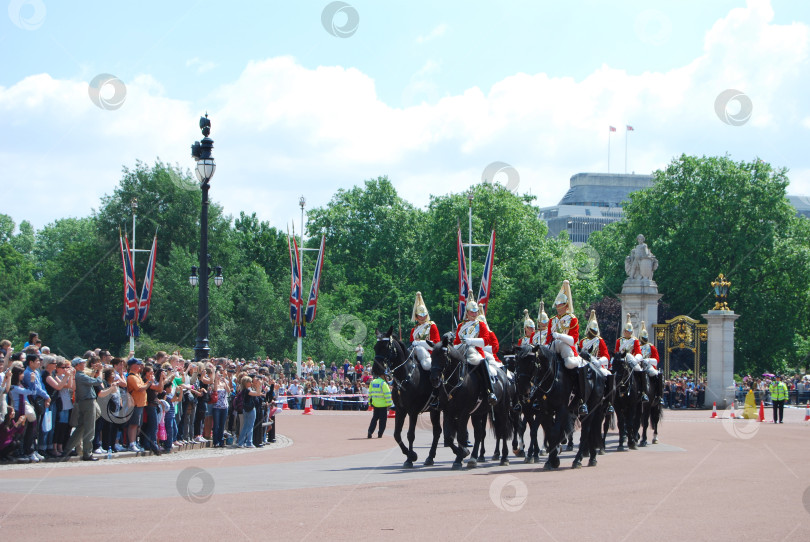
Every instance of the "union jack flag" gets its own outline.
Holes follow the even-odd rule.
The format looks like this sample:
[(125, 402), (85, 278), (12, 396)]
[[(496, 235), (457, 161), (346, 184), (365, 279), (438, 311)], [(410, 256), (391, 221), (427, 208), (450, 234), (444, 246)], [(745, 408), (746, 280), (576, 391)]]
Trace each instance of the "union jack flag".
[(291, 245), (289, 235), (288, 238), (288, 245), (290, 253), (291, 271), (290, 315), (290, 319), (293, 325), (293, 337), (305, 337), (305, 328), (302, 324), (302, 289), (299, 265), (299, 254), (297, 242), (294, 238)]
[(466, 301), (469, 296), (471, 288), (466, 268), (466, 263), (464, 254), (460, 228), (458, 229), (457, 244), (458, 267), (459, 273), (459, 297), (458, 320), (460, 322), (464, 320), (466, 308)]
[(127, 336), (138, 336), (138, 328), (135, 324), (137, 308), (137, 297), (133, 263), (132, 260), (132, 253), (129, 246), (127, 237), (119, 235), (124, 273), (124, 308), (122, 318), (127, 324)]
[(305, 315), (305, 323), (310, 323), (314, 320), (316, 313), (319, 290), (319, 285), (323, 263), (323, 257), (325, 245), (325, 236), (322, 236), (320, 247), (307, 303)]
[(495, 242), (495, 230), (493, 230), (484, 266), (483, 274), (478, 297), (478, 303), (482, 314), (486, 315), (487, 305), (490, 297), (492, 276)]
[(148, 262), (140, 299), (138, 306), (138, 322), (144, 322), (147, 318), (151, 302), (151, 297), (153, 289), (155, 269), (156, 248), (157, 238), (155, 234), (150, 252), (150, 256)]

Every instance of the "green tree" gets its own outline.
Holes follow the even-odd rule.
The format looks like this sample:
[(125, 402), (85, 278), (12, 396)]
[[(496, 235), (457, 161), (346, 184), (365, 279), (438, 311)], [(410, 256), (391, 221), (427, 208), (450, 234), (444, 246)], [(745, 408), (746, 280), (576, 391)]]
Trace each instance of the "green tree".
[(623, 258), (636, 243), (635, 236), (643, 234), (660, 263), (655, 278), (664, 297), (674, 311), (696, 318), (704, 311), (712, 308), (714, 301), (710, 283), (721, 272), (731, 280), (730, 307), (741, 315), (736, 324), (735, 345), (738, 368), (750, 371), (783, 367), (794, 354), (793, 343), (795, 333), (807, 334), (807, 308), (810, 297), (810, 230), (807, 219), (799, 217), (784, 195), (788, 180), (785, 170), (776, 170), (761, 160), (735, 162), (727, 157), (696, 157), (683, 155), (670, 163), (666, 169), (654, 172), (654, 186), (632, 194), (625, 208), (625, 219), (592, 236), (591, 242), (601, 255), (600, 271), (604, 276), (604, 294), (619, 292), (624, 277)]

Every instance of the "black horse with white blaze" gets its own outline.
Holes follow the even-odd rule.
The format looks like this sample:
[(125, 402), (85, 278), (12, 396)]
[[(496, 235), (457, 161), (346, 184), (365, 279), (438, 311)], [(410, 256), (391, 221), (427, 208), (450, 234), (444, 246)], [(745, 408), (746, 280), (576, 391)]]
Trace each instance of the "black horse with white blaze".
[[(438, 391), (441, 409), (444, 415), (444, 443), (451, 448), (456, 457), (452, 468), (457, 469), (462, 468), (462, 461), (470, 452), (466, 449), (468, 420), (473, 419), (474, 441), (472, 456), (466, 465), (470, 468), (477, 466), (479, 447), (482, 443), (485, 435), (485, 419), (488, 414), (496, 438), (502, 441), (501, 465), (509, 465), (507, 440), (511, 438), (512, 431), (507, 377), (504, 371), (498, 370), (490, 386), (497, 399), (495, 404), (491, 408), (485, 399), (484, 393), (487, 388), (481, 378), (482, 371), (474, 369), (468, 362), (468, 358), (480, 357), (474, 349), (465, 344), (456, 347), (452, 345), (454, 334), (450, 332), (442, 336), (442, 342), (434, 346), (431, 358), (431, 384)], [(487, 363), (487, 360), (477, 360), (481, 363)]]
[[(430, 379), (430, 372), (422, 368), (421, 364), (412, 355), (408, 355), (404, 344), (392, 336), (393, 328), (390, 328), (386, 333), (375, 332), (377, 341), (374, 347), (374, 364), (381, 364), (392, 377), (392, 399), (395, 406), (395, 418), (394, 437), (406, 458), (403, 467), (412, 468), (414, 463), (419, 457), (413, 449), (415, 430), (419, 415), (425, 411), (429, 412), (433, 431), (433, 438), (430, 450), (424, 466), (433, 466), (441, 429), (439, 409), (430, 407), (433, 390)], [(406, 417), (410, 420), (407, 434), (408, 446), (402, 441), (401, 435)]]

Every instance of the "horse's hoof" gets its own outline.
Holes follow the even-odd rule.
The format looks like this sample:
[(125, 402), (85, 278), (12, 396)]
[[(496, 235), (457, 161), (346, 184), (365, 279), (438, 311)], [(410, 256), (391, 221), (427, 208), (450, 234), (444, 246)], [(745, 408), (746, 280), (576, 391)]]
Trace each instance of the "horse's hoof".
[(414, 465), (412, 461), (410, 460), (406, 460), (403, 464), (403, 468), (409, 469), (414, 467)]
[(463, 446), (460, 450), (460, 455), (462, 459), (465, 458), (470, 455), (470, 452), (468, 448), (464, 447)]
[(582, 467), (582, 464), (580, 460), (575, 460), (572, 464), (572, 469), (578, 469)]
[(597, 454), (600, 455), (605, 455), (605, 453), (606, 453), (604, 448), (601, 448), (597, 450)]
[(652, 442), (652, 444), (657, 444), (659, 441), (657, 436), (654, 436)]
[(629, 444), (628, 442), (628, 448), (631, 450), (636, 450), (637, 448), (636, 444), (634, 442), (630, 442)]
[(434, 464), (434, 459), (432, 458), (427, 458), (424, 463), (424, 466), (433, 466)]
[(408, 459), (412, 462), (413, 462), (417, 461), (418, 457), (418, 454), (414, 452), (410, 452), (408, 455)]
[(525, 463), (523, 464), (530, 464), (534, 463), (534, 461), (532, 457), (525, 457), (523, 462)]
[(642, 440), (639, 444), (638, 446), (641, 447), (645, 447), (647, 446), (647, 442), (646, 440)]
[(597, 460), (595, 459), (590, 459), (588, 463), (589, 468), (590, 467), (594, 467), (597, 466)]
[(452, 470), (460, 470), (462, 467), (462, 463), (459, 461), (457, 461), (452, 464)]
[(557, 467), (552, 466), (549, 460), (544, 465), (544, 470), (553, 470)]
[(560, 460), (559, 457), (555, 457), (553, 458), (549, 458), (549, 463), (551, 463), (552, 467), (555, 468), (559, 468), (560, 464)]
[(500, 462), (500, 465), (503, 466), (507, 466), (511, 463), (510, 462), (507, 458), (503, 458)]
[[(500, 459), (500, 455), (499, 453), (495, 453), (494, 455), (493, 453), (492, 459), (493, 461), (497, 461)], [(482, 457), (481, 456), (481, 461), (483, 461), (486, 459)]]
[(476, 468), (477, 466), (477, 460), (473, 458), (467, 461), (467, 468), (469, 469)]
[(540, 450), (539, 455), (542, 456), (546, 456), (547, 454), (546, 450), (544, 449), (542, 450)]
[(521, 449), (516, 452), (514, 452), (515, 457), (525, 457), (525, 451)]
[(622, 445), (619, 445), (617, 448), (618, 453), (619, 452), (624, 452), (628, 450)]
[(574, 445), (571, 443), (569, 443), (566, 447), (566, 451), (570, 451), (569, 452), (574, 450)]

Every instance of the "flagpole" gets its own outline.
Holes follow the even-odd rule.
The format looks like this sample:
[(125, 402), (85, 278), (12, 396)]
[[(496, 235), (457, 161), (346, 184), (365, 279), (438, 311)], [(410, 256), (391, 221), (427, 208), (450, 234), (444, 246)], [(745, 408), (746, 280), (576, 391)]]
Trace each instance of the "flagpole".
[(467, 275), (467, 279), (470, 290), (470, 294), (472, 294), (471, 266), (472, 258), (472, 204), (474, 197), (473, 189), (471, 186), (468, 196), (469, 205), (468, 214), (468, 221), (469, 225), (468, 234), (468, 256)]
[(630, 132), (629, 126), (626, 125), (625, 138), (625, 174), (627, 174), (627, 162), (628, 136), (629, 130)]
[[(132, 269), (133, 279), (135, 275), (135, 264), (136, 232), (136, 227), (137, 199), (133, 198), (131, 202), (131, 207), (133, 212), (132, 221), (132, 234), (133, 240), (131, 249)], [(134, 325), (133, 328), (133, 332), (130, 336), (129, 345), (129, 351), (134, 353), (135, 348), (134, 341)], [(137, 296), (137, 284), (135, 292)]]
[(609, 130), (608, 149), (608, 161), (607, 172), (610, 173), (610, 148), (611, 136), (612, 132), (610, 131)]
[[(301, 208), (301, 248), (299, 251), (299, 274), (301, 285), (301, 307), (298, 312), (302, 312), (304, 308), (303, 303), (303, 251), (304, 219), (304, 209), (306, 201), (303, 195), (299, 199), (299, 204)], [(302, 369), (301, 365), (302, 361), (302, 334), (300, 332), (297, 338), (297, 376), (301, 377), (302, 373)], [(302, 324), (303, 322), (304, 314), (300, 314)]]

